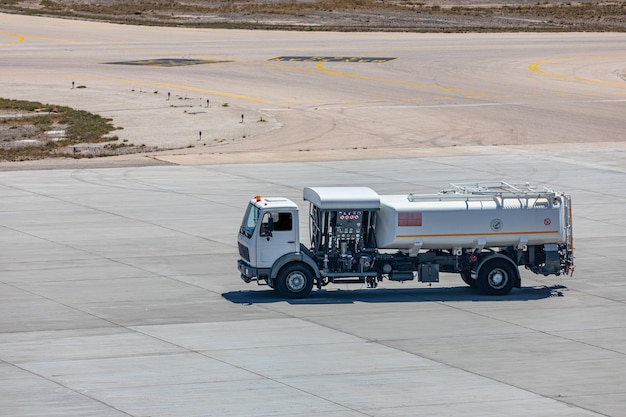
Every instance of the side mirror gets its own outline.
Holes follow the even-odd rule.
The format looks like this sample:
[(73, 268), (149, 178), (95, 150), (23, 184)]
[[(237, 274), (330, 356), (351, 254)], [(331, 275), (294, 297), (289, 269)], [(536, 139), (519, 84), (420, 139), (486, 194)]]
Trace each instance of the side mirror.
[(269, 216), (268, 219), (267, 223), (262, 223), (260, 227), (260, 235), (264, 237), (267, 237), (268, 241), (272, 236), (272, 233), (274, 229), (274, 224), (272, 216)]
[(266, 233), (267, 240), (269, 241), (272, 236), (272, 233), (274, 229), (274, 224), (273, 217), (270, 215), (268, 219), (268, 221)]

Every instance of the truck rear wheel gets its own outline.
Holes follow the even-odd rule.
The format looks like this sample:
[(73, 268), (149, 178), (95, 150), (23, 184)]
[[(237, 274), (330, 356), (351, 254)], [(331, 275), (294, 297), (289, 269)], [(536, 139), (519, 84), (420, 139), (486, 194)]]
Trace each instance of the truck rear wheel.
[(486, 294), (491, 295), (505, 295), (510, 292), (516, 280), (516, 271), (510, 263), (502, 259), (494, 259), (485, 263), (479, 270), (477, 281), (477, 285), (480, 290)]
[(300, 264), (290, 264), (283, 268), (279, 273), (277, 277), (276, 284), (278, 291), (283, 297), (291, 299), (305, 298), (309, 295), (313, 287), (313, 275), (311, 271), (307, 266)]

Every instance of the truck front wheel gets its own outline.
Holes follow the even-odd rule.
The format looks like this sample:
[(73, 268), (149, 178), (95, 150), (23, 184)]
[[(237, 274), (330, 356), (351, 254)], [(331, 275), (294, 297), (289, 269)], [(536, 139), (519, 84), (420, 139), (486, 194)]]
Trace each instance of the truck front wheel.
[(462, 271), (460, 274), (463, 281), (468, 285), (473, 288), (477, 288), (477, 284), (476, 280), (471, 277), (471, 271)]
[(307, 266), (298, 264), (291, 264), (283, 268), (279, 273), (277, 277), (276, 284), (278, 291), (283, 297), (291, 299), (305, 298), (309, 295), (313, 287), (313, 275), (311, 271)]
[(477, 285), (480, 290), (486, 294), (491, 295), (505, 295), (510, 292), (516, 279), (516, 272), (512, 265), (505, 260), (499, 259), (494, 259), (484, 264), (479, 271), (477, 281)]

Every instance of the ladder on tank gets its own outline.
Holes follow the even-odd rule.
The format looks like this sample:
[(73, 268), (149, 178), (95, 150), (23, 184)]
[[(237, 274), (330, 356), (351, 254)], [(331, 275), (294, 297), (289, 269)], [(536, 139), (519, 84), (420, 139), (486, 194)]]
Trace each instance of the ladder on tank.
[(440, 201), (449, 200), (465, 201), (476, 200), (493, 200), (500, 206), (504, 206), (504, 201), (508, 199), (514, 199), (519, 201), (520, 205), (527, 207), (546, 206), (553, 205), (559, 200), (560, 194), (547, 188), (539, 189), (529, 183), (521, 184), (511, 184), (503, 182), (465, 183), (450, 183), (451, 189), (443, 190), (436, 194), (427, 195), (423, 194), (411, 193), (406, 197), (410, 201), (430, 200), (434, 198)]
[(512, 184), (502, 181), (500, 182), (466, 183), (450, 184), (453, 190), (445, 190), (440, 193), (453, 193), (465, 195), (497, 196), (502, 197), (543, 198), (548, 198), (555, 197), (557, 193), (544, 187), (541, 189), (528, 183), (520, 184)]

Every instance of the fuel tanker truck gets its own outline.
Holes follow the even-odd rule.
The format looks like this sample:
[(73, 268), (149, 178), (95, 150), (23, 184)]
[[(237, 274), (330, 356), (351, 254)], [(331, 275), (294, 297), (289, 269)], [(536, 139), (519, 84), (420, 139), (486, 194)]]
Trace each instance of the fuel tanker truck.
[(450, 188), (434, 194), (380, 195), (368, 187), (312, 187), (303, 189), (303, 199), (309, 202), (309, 221), (310, 245), (301, 244), (299, 207), (288, 198), (256, 196), (249, 202), (238, 235), (239, 260), (238, 269), (244, 282), (270, 286), (285, 298), (303, 298), (309, 295), (314, 286), (319, 289), (331, 283), (337, 284), (356, 283), (376, 288), (382, 280), (401, 281), (438, 282), (440, 273), (456, 273), (468, 285), (488, 295), (504, 295), (521, 285), (519, 267), (523, 266), (536, 274), (549, 275), (571, 274), (574, 268), (571, 201), (570, 196), (550, 189), (496, 182), (492, 183), (452, 184)]

